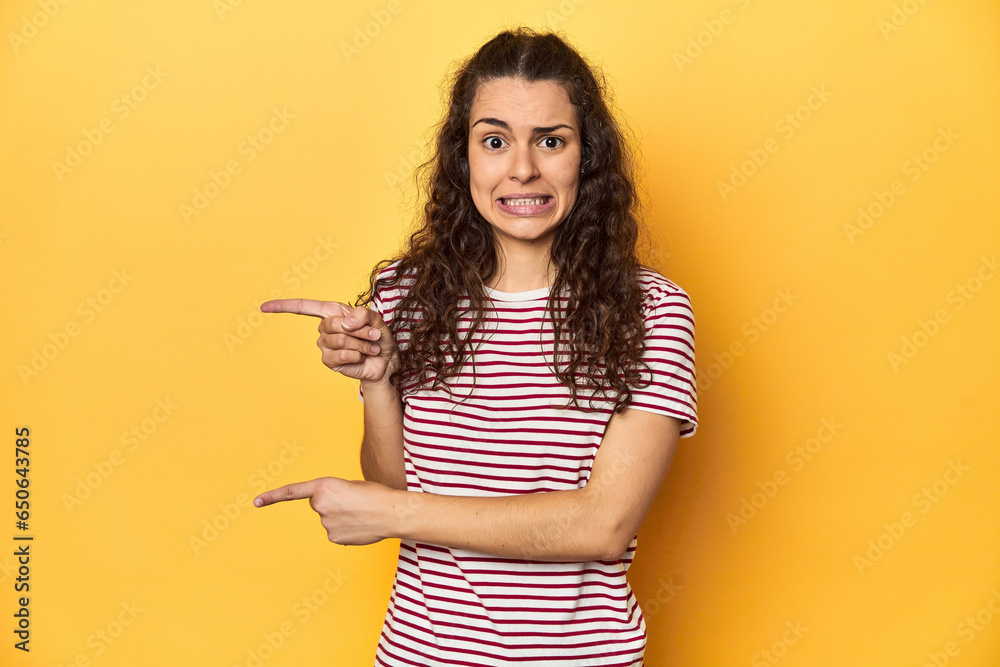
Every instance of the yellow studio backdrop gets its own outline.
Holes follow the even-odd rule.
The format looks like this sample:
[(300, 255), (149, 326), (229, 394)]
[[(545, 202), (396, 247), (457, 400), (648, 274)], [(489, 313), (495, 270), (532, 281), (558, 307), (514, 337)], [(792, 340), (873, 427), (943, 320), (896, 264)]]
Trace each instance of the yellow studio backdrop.
[[(61, 666), (208, 665), (214, 666), (371, 665), (387, 604), (398, 541), (357, 548), (333, 545), (305, 501), (255, 510), (249, 500), (267, 488), (328, 475), (358, 479), (362, 413), (356, 383), (330, 371), (319, 360), (315, 319), (258, 313), (260, 302), (277, 296), (352, 301), (375, 263), (397, 251), (413, 218), (413, 172), (442, 113), (441, 84), (452, 65), (506, 26), (554, 27), (607, 72), (623, 117), (641, 143), (654, 265), (690, 293), (696, 313), (700, 430), (680, 450), (641, 532), (631, 579), (649, 630), (646, 665), (928, 665), (1000, 665), (999, 263), (1000, 9), (993, 0), (834, 2), (724, 0), (669, 3), (574, 0), (488, 4), (402, 0), (342, 2), (16, 0), (0, 4), (0, 271), (3, 281), (0, 524), (0, 664)], [(18, 492), (31, 504), (19, 517)]]

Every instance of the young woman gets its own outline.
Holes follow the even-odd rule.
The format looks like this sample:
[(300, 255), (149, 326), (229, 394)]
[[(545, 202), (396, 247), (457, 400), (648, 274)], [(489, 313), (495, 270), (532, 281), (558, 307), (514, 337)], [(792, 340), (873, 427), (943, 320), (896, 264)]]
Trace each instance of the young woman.
[(262, 304), (263, 312), (291, 312), (321, 317), (319, 343), (325, 365), (360, 382), (365, 414), (361, 461), (365, 482), (326, 477), (267, 491), (254, 501), (258, 506), (307, 497), (334, 543), (367, 544), (387, 538), (401, 539), (398, 567), (375, 663), (382, 666), (577, 665), (642, 665), (646, 623), (625, 576), (636, 550), (636, 534), (672, 460), (678, 438), (692, 435), (697, 427), (693, 319), (689, 297), (680, 287), (636, 259), (640, 225), (630, 150), (604, 98), (603, 89), (582, 57), (557, 36), (522, 29), (499, 34), (466, 60), (454, 77), (448, 112), (439, 129), (422, 222), (402, 254), (373, 268), (369, 288), (354, 304), (287, 299)]

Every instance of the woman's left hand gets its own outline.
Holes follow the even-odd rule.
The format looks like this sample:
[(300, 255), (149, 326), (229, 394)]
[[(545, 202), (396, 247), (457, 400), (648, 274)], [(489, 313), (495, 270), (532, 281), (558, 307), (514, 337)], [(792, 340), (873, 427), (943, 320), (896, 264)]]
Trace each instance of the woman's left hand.
[(307, 481), (290, 484), (261, 493), (254, 501), (254, 506), (261, 507), (284, 501), (308, 498), (311, 508), (319, 514), (330, 541), (342, 545), (363, 545), (375, 543), (389, 536), (386, 532), (387, 527), (385, 519), (392, 514), (393, 494), (399, 492), (379, 483), (367, 481), (354, 481), (333, 477), (323, 477)]

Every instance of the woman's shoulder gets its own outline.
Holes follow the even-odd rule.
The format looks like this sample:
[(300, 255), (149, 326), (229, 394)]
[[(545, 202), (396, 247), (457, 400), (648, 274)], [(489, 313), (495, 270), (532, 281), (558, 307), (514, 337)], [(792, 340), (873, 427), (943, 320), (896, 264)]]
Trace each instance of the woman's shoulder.
[(677, 284), (653, 268), (641, 266), (638, 273), (638, 279), (643, 292), (643, 318), (648, 328), (667, 327), (674, 330), (680, 328), (693, 335), (694, 313), (690, 298), (686, 291)]
[(381, 291), (395, 291), (400, 292), (412, 286), (415, 281), (417, 273), (415, 268), (404, 269), (402, 259), (397, 258), (392, 260), (384, 260), (380, 263), (390, 262), (377, 272), (375, 279), (383, 288)]
[[(378, 280), (382, 280), (397, 277), (401, 270), (403, 262), (401, 258), (383, 260), (378, 264), (387, 264), (378, 271), (376, 277)], [(415, 272), (411, 269), (410, 271), (402, 272), (406, 275), (411, 275)]]
[(656, 303), (666, 300), (689, 300), (689, 296), (684, 289), (655, 269), (641, 264), (637, 272), (638, 281), (644, 295), (644, 300)]

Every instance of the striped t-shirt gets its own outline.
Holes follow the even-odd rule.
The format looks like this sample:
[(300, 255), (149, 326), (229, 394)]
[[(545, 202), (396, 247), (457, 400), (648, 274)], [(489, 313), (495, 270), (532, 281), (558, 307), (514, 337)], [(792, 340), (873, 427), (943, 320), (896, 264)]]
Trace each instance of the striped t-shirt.
[[(641, 665), (647, 636), (643, 616), (625, 576), (636, 550), (635, 537), (619, 560), (587, 562), (546, 562), (506, 558), (402, 539), (390, 601), (376, 655), (376, 666), (399, 667), (515, 665), (537, 667)], [(448, 379), (455, 398), (442, 388), (434, 391), (403, 388), (404, 463), (408, 490), (446, 495), (491, 496), (581, 488), (588, 482), (591, 466), (612, 413), (611, 395), (597, 395), (589, 412), (591, 390), (578, 390), (580, 408), (566, 407), (571, 393), (551, 372), (553, 334), (546, 309), (549, 287), (511, 294), (486, 288), (492, 303), (461, 373)], [(681, 437), (692, 436), (697, 428), (693, 314), (688, 296), (681, 288), (652, 269), (640, 269), (647, 346), (643, 357), (652, 371), (652, 384), (633, 390), (632, 407), (682, 419)], [(406, 279), (374, 297), (372, 305), (389, 325), (394, 310), (411, 281)], [(397, 332), (397, 345), (406, 347), (408, 332)], [(472, 318), (461, 316), (459, 331), (467, 330)], [(379, 276), (396, 270), (392, 263)]]

